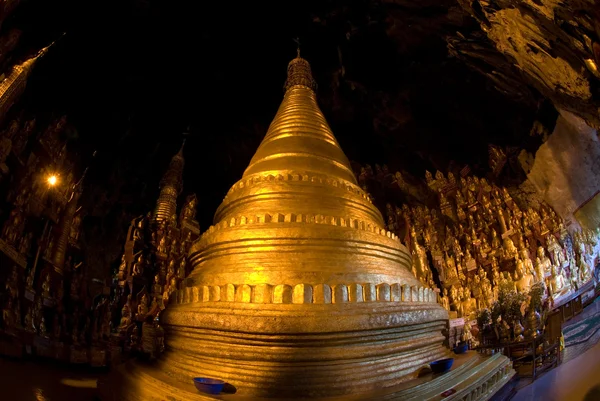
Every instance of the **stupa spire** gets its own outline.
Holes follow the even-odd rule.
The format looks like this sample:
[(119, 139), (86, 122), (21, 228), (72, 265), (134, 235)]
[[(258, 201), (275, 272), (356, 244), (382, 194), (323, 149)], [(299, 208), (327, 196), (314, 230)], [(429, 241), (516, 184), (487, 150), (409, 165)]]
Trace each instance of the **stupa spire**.
[(314, 91), (315, 87), (309, 62), (304, 59), (297, 57), (289, 63), (284, 98), (275, 117), (272, 122), (265, 137), (244, 173), (244, 177), (260, 173), (265, 173), (271, 171), (293, 171), (316, 174), (347, 181), (356, 185), (357, 181), (349, 162), (336, 139), (317, 103), (316, 95)]
[(33, 56), (29, 58), (20, 64), (14, 65), (10, 73), (0, 84), (0, 124), (12, 105), (16, 102), (23, 92), (26, 86), (28, 78), (34, 66), (39, 59), (46, 55), (55, 42), (52, 43), (41, 49)]
[(177, 221), (176, 213), (177, 209), (177, 199), (183, 188), (183, 172), (185, 160), (183, 154), (185, 138), (179, 150), (172, 158), (168, 168), (161, 180), (159, 186), (160, 190), (160, 194), (157, 201), (152, 221), (159, 222), (164, 220), (169, 221)]

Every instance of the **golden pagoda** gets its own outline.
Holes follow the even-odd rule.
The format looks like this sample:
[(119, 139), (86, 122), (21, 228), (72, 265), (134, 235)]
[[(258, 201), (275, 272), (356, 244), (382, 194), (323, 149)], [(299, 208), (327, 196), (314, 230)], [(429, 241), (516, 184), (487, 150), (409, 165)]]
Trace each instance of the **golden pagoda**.
[(177, 209), (177, 199), (182, 189), (183, 185), (182, 178), (184, 166), (183, 148), (185, 144), (185, 139), (179, 151), (171, 160), (168, 169), (162, 178), (159, 185), (160, 193), (153, 216), (153, 221), (159, 223), (163, 221), (177, 221), (176, 213)]
[[(447, 356), (442, 330), (447, 326), (448, 313), (436, 301), (436, 293), (421, 284), (411, 273), (411, 255), (395, 236), (385, 229), (382, 215), (359, 186), (346, 158), (317, 104), (309, 62), (299, 56), (289, 63), (284, 99), (265, 137), (240, 180), (230, 189), (215, 215), (214, 224), (190, 247), (189, 258), (193, 269), (160, 319), (166, 330), (167, 350), (157, 365), (150, 368), (131, 364), (115, 378), (122, 392), (119, 399), (142, 400), (167, 399), (172, 396), (179, 400), (209, 399), (195, 391), (192, 382), (193, 377), (210, 377), (224, 380), (237, 390), (234, 398), (324, 398), (353, 395), (354, 399), (381, 399), (381, 389), (394, 389), (417, 376), (415, 372), (430, 362)], [(421, 391), (431, 391), (429, 395), (405, 389), (398, 399), (438, 397), (441, 391), (438, 387), (421, 386)], [(463, 379), (453, 376), (443, 384), (452, 387)], [(488, 367), (504, 372), (509, 361)]]
[(34, 66), (39, 59), (45, 55), (54, 43), (51, 44), (43, 48), (36, 53), (36, 55), (26, 60), (22, 63), (13, 66), (11, 71), (5, 79), (0, 82), (0, 124), (9, 110), (22, 94), (26, 87), (28, 78), (32, 71)]

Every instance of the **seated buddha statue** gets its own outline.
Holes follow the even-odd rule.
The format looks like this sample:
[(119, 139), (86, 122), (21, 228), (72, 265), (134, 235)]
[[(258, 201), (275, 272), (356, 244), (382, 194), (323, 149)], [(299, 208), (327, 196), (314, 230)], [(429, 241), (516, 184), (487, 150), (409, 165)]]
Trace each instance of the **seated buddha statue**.
[(534, 282), (534, 278), (532, 274), (525, 269), (523, 261), (517, 256), (515, 260), (516, 267), (514, 280), (517, 291), (521, 293), (528, 293), (530, 289)]
[(561, 268), (560, 270), (555, 266), (551, 264), (551, 276), (548, 280), (548, 285), (550, 293), (554, 299), (565, 294), (570, 290), (570, 286), (565, 279), (562, 273)]
[(540, 260), (541, 266), (543, 270), (544, 276), (544, 277), (548, 277), (551, 273), (552, 262), (548, 256), (547, 256), (543, 247), (539, 245), (538, 250), (538, 257)]

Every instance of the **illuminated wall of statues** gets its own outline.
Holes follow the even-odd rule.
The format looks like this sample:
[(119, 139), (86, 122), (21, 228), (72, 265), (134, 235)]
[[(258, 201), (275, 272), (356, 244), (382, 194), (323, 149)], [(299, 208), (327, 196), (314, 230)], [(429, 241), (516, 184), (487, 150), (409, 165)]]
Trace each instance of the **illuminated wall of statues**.
[[(575, 228), (567, 229), (562, 220), (551, 207), (542, 202), (537, 208), (529, 204), (526, 198), (513, 197), (508, 190), (471, 174), (466, 170), (456, 176), (451, 172), (446, 175), (438, 171), (433, 175), (427, 171), (423, 185), (405, 180), (400, 172), (392, 174), (386, 166), (372, 168), (367, 165), (360, 170), (359, 181), (367, 191), (376, 186), (386, 189), (382, 193), (399, 192), (408, 202), (399, 207), (391, 203), (384, 205), (389, 229), (398, 235), (410, 249), (413, 259), (413, 272), (423, 283), (439, 290), (439, 302), (455, 317), (464, 317), (467, 321), (475, 319), (479, 311), (492, 308), (502, 290), (528, 294), (532, 286), (540, 287), (542, 301), (551, 307), (575, 292), (591, 287), (600, 249), (598, 245), (600, 230), (594, 231)], [(417, 205), (409, 206), (410, 199)]]
[(163, 332), (156, 317), (168, 304), (170, 299), (188, 273), (187, 253), (192, 243), (199, 235), (199, 226), (195, 218), (196, 214), (197, 200), (196, 195), (189, 195), (177, 216), (176, 212), (178, 196), (182, 188), (181, 178), (184, 160), (181, 151), (173, 159), (160, 184), (161, 191), (154, 212), (134, 219), (129, 228), (123, 254), (116, 279), (117, 289), (113, 296), (113, 303), (121, 306), (120, 320), (113, 337), (113, 345), (117, 348), (142, 351), (155, 356), (164, 349)]

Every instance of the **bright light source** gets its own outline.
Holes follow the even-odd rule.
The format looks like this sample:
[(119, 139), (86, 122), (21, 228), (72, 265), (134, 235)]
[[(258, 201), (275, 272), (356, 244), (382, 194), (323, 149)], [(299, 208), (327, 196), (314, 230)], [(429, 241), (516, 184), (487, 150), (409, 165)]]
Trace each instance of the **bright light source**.
[(54, 186), (56, 185), (58, 181), (58, 177), (55, 175), (50, 175), (47, 179), (47, 181), (50, 186)]

